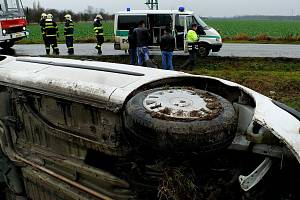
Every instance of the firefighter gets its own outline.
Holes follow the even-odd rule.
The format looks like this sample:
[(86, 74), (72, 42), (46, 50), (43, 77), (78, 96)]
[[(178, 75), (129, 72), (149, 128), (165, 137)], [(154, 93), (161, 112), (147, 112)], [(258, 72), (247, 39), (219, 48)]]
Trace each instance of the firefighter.
[(50, 53), (50, 46), (52, 46), (54, 54), (59, 54), (59, 50), (57, 44), (57, 38), (59, 35), (58, 28), (56, 23), (53, 19), (53, 15), (48, 13), (47, 18), (45, 21), (44, 31), (45, 33), (45, 40), (46, 52), (48, 56)]
[(104, 41), (104, 36), (103, 27), (101, 21), (102, 19), (103, 21), (103, 17), (99, 14), (98, 14), (95, 19), (94, 22), (94, 30), (97, 41), (97, 44), (95, 48), (98, 50), (98, 54), (101, 55), (102, 53), (102, 45)]
[(64, 34), (66, 39), (66, 45), (68, 49), (68, 53), (69, 55), (73, 55), (74, 53), (73, 39), (74, 33), (74, 24), (71, 18), (71, 16), (72, 15), (69, 14), (65, 15), (66, 22), (65, 20)]
[(45, 34), (44, 29), (45, 25), (45, 21), (47, 17), (47, 14), (46, 13), (42, 13), (41, 16), (41, 18), (39, 24), (41, 28), (42, 36), (44, 43), (45, 45)]

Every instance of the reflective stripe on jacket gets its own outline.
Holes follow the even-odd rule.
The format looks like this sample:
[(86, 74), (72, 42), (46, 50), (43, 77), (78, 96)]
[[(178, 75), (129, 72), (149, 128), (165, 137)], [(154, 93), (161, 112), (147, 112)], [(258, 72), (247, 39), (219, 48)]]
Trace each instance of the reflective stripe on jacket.
[(58, 32), (58, 28), (56, 23), (54, 21), (46, 19), (48, 20), (45, 21), (44, 28), (44, 32), (46, 37), (48, 37), (57, 36)]
[(67, 36), (73, 36), (74, 32), (74, 25), (73, 21), (69, 20), (66, 20), (64, 30), (64, 35)]
[(94, 29), (95, 35), (104, 35), (102, 23), (101, 24), (100, 20), (95, 20), (94, 23)]

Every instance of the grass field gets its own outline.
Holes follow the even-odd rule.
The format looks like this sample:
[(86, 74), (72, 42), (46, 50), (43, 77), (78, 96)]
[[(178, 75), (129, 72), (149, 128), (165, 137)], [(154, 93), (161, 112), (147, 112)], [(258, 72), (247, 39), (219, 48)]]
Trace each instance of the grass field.
[(248, 40), (250, 41), (277, 40), (277, 42), (283, 41), (290, 42), (300, 42), (300, 21), (294, 20), (277, 20), (279, 21), (273, 20), (246, 20), (224, 19), (210, 19), (205, 21), (211, 26), (215, 28), (220, 31), (221, 35), (226, 39), (233, 40)]
[[(279, 21), (271, 20), (246, 20), (224, 19), (206, 19), (207, 24), (217, 29), (221, 34), (225, 41), (236, 42), (253, 42), (276, 43), (300, 43), (300, 21), (292, 20)], [(94, 36), (92, 22), (80, 22), (75, 24), (75, 42), (95, 42), (95, 38)], [(37, 24), (32, 24), (27, 27), (30, 32), (29, 38), (20, 41), (20, 43), (42, 43), (40, 28)], [(103, 23), (106, 41), (113, 41), (113, 22), (111, 21)], [(61, 22), (59, 25), (60, 36), (59, 41), (64, 43), (63, 30), (63, 25)]]
[[(75, 42), (95, 42), (95, 38), (93, 30), (93, 23), (91, 22), (77, 22), (79, 23), (75, 23), (75, 34), (74, 36)], [(27, 27), (31, 35), (29, 37), (23, 40), (19, 41), (19, 43), (27, 44), (32, 43), (40, 43), (44, 42), (42, 40), (40, 26), (37, 24), (31, 24)], [(104, 32), (106, 40), (112, 40), (113, 30), (113, 22), (107, 22), (103, 24)], [(59, 42), (64, 42), (65, 39), (63, 35), (64, 31), (64, 24), (62, 23), (58, 23), (59, 31), (60, 35), (59, 40)]]
[[(300, 112), (300, 59), (280, 58), (241, 58), (219, 57), (208, 57), (204, 59), (198, 60), (198, 67), (188, 73), (190, 73), (218, 77), (235, 82), (248, 87), (258, 92), (284, 103)], [(66, 58), (83, 59), (93, 60), (109, 62), (129, 64), (129, 56), (123, 56), (104, 56), (98, 57), (88, 56), (82, 57), (75, 56)], [(175, 70), (185, 70), (180, 68), (187, 58), (188, 57), (176, 56), (174, 59)], [(154, 57), (157, 63), (161, 63), (160, 57)]]

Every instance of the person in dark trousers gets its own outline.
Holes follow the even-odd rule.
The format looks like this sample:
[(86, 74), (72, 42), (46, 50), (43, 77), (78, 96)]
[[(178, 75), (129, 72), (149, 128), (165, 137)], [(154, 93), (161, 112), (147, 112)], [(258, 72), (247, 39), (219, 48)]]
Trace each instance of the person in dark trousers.
[(149, 51), (148, 47), (150, 39), (150, 35), (148, 31), (145, 26), (145, 20), (144, 22), (143, 20), (139, 22), (139, 24), (138, 28), (135, 28), (133, 32), (133, 38), (135, 42), (136, 40), (137, 51), (138, 61), (138, 65), (143, 66), (145, 62), (148, 67), (150, 59), (149, 56)]
[(195, 65), (196, 67), (196, 63), (198, 48), (198, 44), (199, 38), (197, 32), (198, 25), (196, 24), (192, 24), (191, 28), (188, 32), (186, 38), (188, 46), (189, 58), (185, 64), (184, 63), (183, 68), (190, 70), (194, 69)]
[(59, 35), (58, 28), (56, 23), (53, 19), (53, 15), (48, 13), (47, 18), (45, 21), (44, 31), (45, 33), (45, 40), (46, 52), (48, 56), (50, 53), (50, 46), (52, 46), (54, 54), (59, 54), (59, 49), (57, 45), (57, 38)]
[(101, 22), (102, 19), (103, 21), (103, 19), (102, 15), (98, 14), (95, 19), (94, 22), (94, 30), (97, 41), (97, 44), (95, 48), (98, 50), (98, 54), (101, 55), (102, 55), (102, 45), (104, 42), (104, 35), (103, 26)]
[(136, 63), (137, 52), (136, 51), (136, 41), (134, 39), (133, 32), (134, 28), (131, 27), (129, 30), (128, 38), (129, 48), (130, 61), (130, 65), (135, 65)]
[(175, 39), (171, 34), (171, 29), (167, 27), (164, 33), (164, 34), (161, 39), (160, 47), (162, 54), (162, 63), (163, 69), (168, 70), (174, 70), (172, 61), (173, 59), (173, 52), (175, 48)]
[(69, 55), (73, 55), (74, 53), (73, 39), (74, 35), (74, 24), (73, 22), (70, 14), (66, 14), (68, 15), (65, 15), (66, 22), (65, 20), (64, 34), (66, 39), (66, 45), (68, 49), (68, 53)]
[(41, 20), (40, 18), (39, 24), (41, 28), (42, 37), (44, 44), (46, 44), (45, 41), (45, 30), (44, 32), (46, 17), (47, 19), (47, 14), (46, 13), (42, 13), (41, 16)]

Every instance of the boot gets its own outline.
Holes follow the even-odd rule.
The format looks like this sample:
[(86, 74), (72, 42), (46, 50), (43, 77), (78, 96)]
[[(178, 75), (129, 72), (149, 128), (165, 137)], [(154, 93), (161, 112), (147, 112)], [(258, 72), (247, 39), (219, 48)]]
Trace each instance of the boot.
[(59, 49), (55, 49), (57, 50), (54, 50), (54, 54), (57, 55), (59, 55), (60, 54)]
[(102, 55), (102, 51), (100, 47), (98, 50), (98, 55)]
[(68, 51), (69, 56), (70, 55), (74, 55), (74, 51), (75, 50), (71, 49), (69, 50)]

